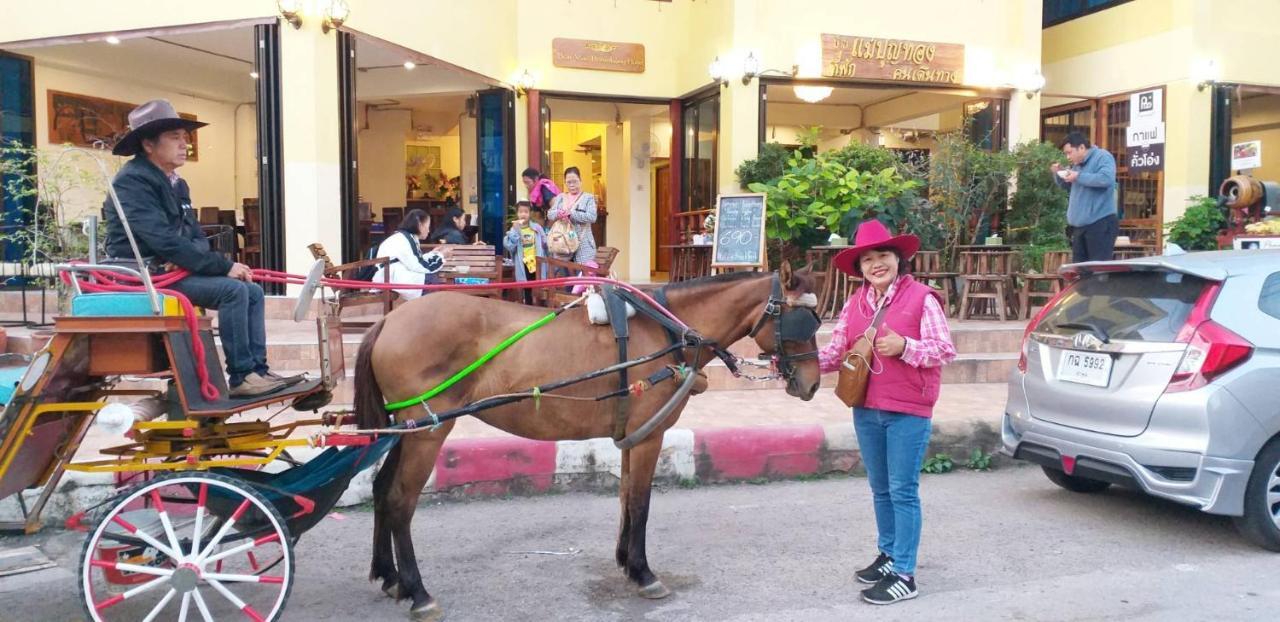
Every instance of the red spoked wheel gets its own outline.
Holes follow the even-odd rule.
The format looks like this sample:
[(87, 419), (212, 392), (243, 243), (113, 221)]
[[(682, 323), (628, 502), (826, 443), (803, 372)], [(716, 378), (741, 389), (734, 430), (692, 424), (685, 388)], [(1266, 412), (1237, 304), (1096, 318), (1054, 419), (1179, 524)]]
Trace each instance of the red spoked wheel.
[(287, 525), (274, 506), (246, 482), (213, 473), (174, 473), (143, 483), (111, 504), (90, 534), (80, 560), (80, 592), (89, 618), (96, 621), (139, 620), (277, 620), (282, 613), (293, 583), (293, 545)]

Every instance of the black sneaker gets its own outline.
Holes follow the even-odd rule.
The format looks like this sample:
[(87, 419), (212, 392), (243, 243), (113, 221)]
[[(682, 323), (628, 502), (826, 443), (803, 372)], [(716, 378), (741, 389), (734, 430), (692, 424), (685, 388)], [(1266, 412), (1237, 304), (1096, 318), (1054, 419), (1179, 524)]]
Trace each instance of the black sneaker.
[(873, 585), (892, 572), (893, 564), (892, 558), (881, 552), (872, 564), (856, 573), (856, 578), (858, 582), (865, 584)]
[(905, 578), (895, 573), (890, 573), (882, 579), (874, 586), (862, 591), (862, 597), (866, 602), (877, 605), (886, 605), (895, 603), (899, 601), (912, 599), (918, 596), (918, 592), (914, 579)]

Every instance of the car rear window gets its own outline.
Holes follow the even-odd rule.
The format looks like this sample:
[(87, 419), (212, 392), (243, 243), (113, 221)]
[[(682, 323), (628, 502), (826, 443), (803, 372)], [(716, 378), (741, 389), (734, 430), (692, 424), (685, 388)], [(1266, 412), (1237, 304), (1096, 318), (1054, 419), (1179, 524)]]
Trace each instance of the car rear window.
[(1036, 330), (1060, 335), (1072, 335), (1083, 330), (1096, 330), (1113, 340), (1173, 342), (1193, 308), (1207, 281), (1179, 273), (1156, 271), (1094, 273), (1072, 287), (1045, 316)]
[(1280, 272), (1269, 275), (1265, 281), (1262, 288), (1259, 300), (1259, 307), (1261, 311), (1275, 318), (1280, 319)]

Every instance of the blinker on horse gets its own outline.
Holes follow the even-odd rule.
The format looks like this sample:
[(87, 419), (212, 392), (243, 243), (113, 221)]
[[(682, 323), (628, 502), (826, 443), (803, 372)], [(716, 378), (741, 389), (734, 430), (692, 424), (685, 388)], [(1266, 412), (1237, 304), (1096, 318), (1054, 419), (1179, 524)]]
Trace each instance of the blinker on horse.
[[(697, 371), (732, 344), (750, 335), (762, 351), (772, 355), (790, 395), (809, 401), (820, 385), (815, 334), (818, 324), (811, 310), (813, 278), (807, 269), (792, 273), (784, 268), (782, 274), (734, 273), (675, 284), (660, 290), (668, 308), (692, 329), (697, 339), (680, 347), (664, 325), (640, 313), (630, 322), (628, 343), (636, 358), (668, 348), (670, 354), (631, 367), (633, 379), (660, 377), (667, 366), (687, 365)], [(608, 374), (542, 394), (539, 399), (508, 402), (474, 413), (484, 422), (515, 435), (537, 440), (578, 440), (626, 434), (635, 444), (621, 444), (621, 515), (615, 560), (645, 598), (665, 598), (670, 592), (648, 567), (645, 541), (651, 489), (664, 431), (674, 425), (688, 399), (673, 382), (657, 383), (629, 398), (625, 409), (616, 408), (616, 399), (592, 399), (618, 390), (616, 374)], [(513, 303), (443, 292), (415, 300), (393, 311), (366, 333), (356, 361), (355, 410), (361, 429), (384, 428), (390, 423), (385, 405), (409, 399), (455, 375), (460, 365), (479, 358), (498, 342), (544, 316), (545, 311)], [(424, 412), (443, 412), (499, 395), (525, 392), (567, 377), (582, 376), (618, 364), (619, 349), (614, 332), (605, 327), (589, 327), (585, 308), (577, 307), (533, 332), (426, 404), (407, 407), (392, 414), (400, 422), (422, 418)], [(444, 612), (426, 590), (419, 572), (409, 528), (420, 496), (455, 421), (451, 419), (404, 436), (379, 471), (374, 482), (374, 532), (370, 580), (381, 580), (384, 592), (396, 599), (412, 598), (411, 614), (418, 619), (438, 619)], [(654, 414), (669, 410), (648, 435), (634, 434), (655, 425)]]

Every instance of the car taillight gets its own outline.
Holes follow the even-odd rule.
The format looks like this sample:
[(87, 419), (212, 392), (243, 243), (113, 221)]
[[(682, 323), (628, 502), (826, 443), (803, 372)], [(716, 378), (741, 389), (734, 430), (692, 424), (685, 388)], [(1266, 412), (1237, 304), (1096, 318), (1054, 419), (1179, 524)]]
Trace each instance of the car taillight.
[(1051, 299), (1044, 306), (1026, 326), (1022, 340), (1020, 350), (1020, 355), (1017, 364), (1017, 369), (1022, 373), (1026, 373), (1027, 369), (1027, 354), (1029, 338), (1034, 330), (1048, 313), (1056, 304), (1071, 288), (1070, 286), (1061, 290)]
[(1178, 392), (1194, 390), (1206, 385), (1214, 378), (1227, 372), (1248, 360), (1255, 349), (1250, 342), (1207, 317), (1221, 288), (1221, 283), (1215, 283), (1204, 289), (1177, 338), (1176, 342), (1189, 344), (1165, 392)]

